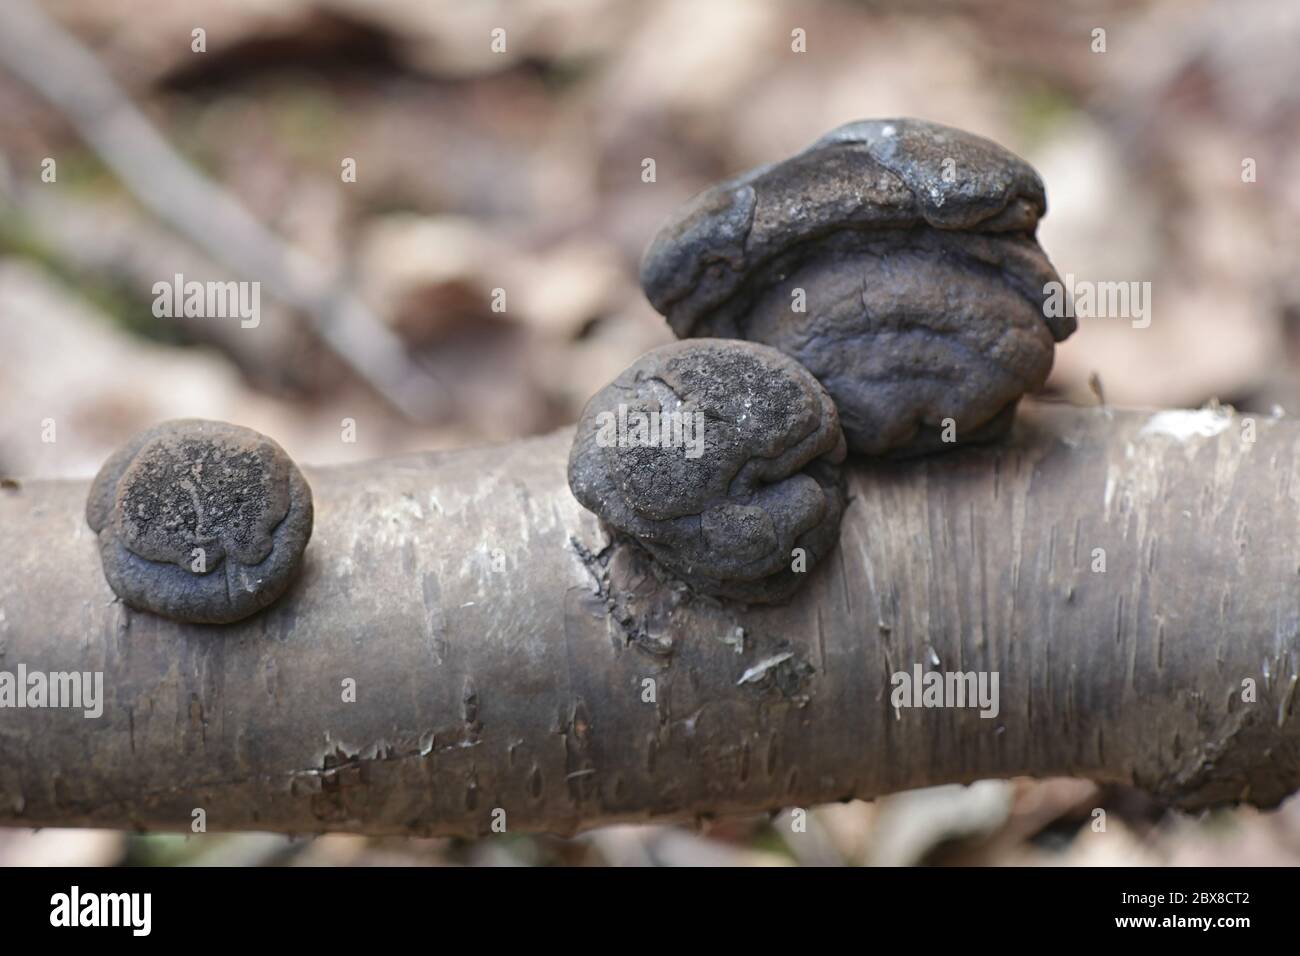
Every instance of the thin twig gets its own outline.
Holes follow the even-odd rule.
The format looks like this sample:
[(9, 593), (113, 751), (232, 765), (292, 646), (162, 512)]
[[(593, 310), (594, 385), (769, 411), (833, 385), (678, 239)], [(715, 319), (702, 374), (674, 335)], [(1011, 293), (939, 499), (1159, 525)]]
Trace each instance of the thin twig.
[(30, 0), (8, 0), (0, 33), (0, 65), (32, 87), (60, 112), (135, 197), (169, 225), (237, 273), (264, 282), (269, 293), (312, 318), (314, 328), (331, 349), (377, 392), (413, 421), (427, 421), (443, 389), (410, 356), (397, 336), (348, 288), (320, 264), (264, 226), (237, 199), (198, 172), (173, 149), (86, 48)]

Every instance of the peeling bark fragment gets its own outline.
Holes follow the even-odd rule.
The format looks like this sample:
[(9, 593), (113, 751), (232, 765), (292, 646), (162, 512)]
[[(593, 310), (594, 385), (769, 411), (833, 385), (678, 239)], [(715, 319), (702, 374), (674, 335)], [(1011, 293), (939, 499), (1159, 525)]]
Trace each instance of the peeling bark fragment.
[(1051, 368), (1055, 343), (1074, 331), (1074, 318), (1045, 316), (1046, 283), (1060, 280), (1035, 238), (1037, 222), (1047, 209), (1043, 185), (1030, 165), (987, 139), (925, 121), (902, 119), (855, 122), (831, 132), (807, 150), (781, 163), (761, 167), (706, 190), (673, 216), (651, 243), (642, 265), (641, 281), (647, 296), (678, 335), (741, 338), (773, 345), (798, 359), (832, 393), (852, 452), (904, 456), (944, 448), (943, 420), (952, 418), (955, 443), (987, 440), (1005, 434), (1020, 396), (1042, 386)]
[(131, 607), (194, 623), (228, 623), (243, 618), (274, 602), (297, 572), (311, 531), (313, 512), (311, 491), (297, 467), (274, 441), (249, 429), (213, 421), (179, 420), (165, 422), (134, 437), (106, 461), (90, 488), (86, 512), (88, 524), (98, 534), (104, 575), (115, 593)]
[[(631, 537), (670, 570), (703, 593), (757, 603), (782, 601), (794, 592), (804, 575), (835, 543), (844, 502), (840, 467), (846, 449), (833, 402), (808, 371), (780, 352), (762, 345), (732, 341), (696, 340), (661, 347), (646, 354), (589, 402), (580, 421), (569, 461), (569, 485), (580, 502), (618, 532)], [(803, 549), (804, 562), (797, 561), (796, 548)]]

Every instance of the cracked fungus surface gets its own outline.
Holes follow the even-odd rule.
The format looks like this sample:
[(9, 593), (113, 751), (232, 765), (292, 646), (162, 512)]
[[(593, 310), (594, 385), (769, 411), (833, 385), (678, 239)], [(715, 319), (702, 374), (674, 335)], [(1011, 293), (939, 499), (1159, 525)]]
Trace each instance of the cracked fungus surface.
[(221, 558), (227, 548), (245, 563), (259, 563), (272, 549), (269, 532), (288, 512), (288, 477), (282, 455), (278, 461), (271, 446), (232, 440), (224, 436), (207, 439), (188, 437), (155, 439), (139, 452), (120, 482), (123, 541), (134, 553), (155, 560), (188, 565), (192, 548), (201, 544), (208, 551), (209, 565)]
[(785, 162), (756, 169), (708, 189), (677, 212), (653, 240), (642, 263), (642, 286), (679, 337), (714, 336), (762, 341), (795, 357), (820, 380), (836, 401), (850, 450), (867, 454), (910, 455), (946, 447), (939, 439), (944, 418), (954, 420), (958, 443), (993, 439), (1007, 430), (1020, 396), (1043, 385), (1052, 364), (1054, 345), (1074, 331), (1074, 318), (1046, 315), (1047, 284), (1060, 279), (1034, 237), (1047, 203), (1042, 183), (1030, 165), (991, 141), (938, 124), (904, 119), (856, 122), (840, 128)]
[(834, 546), (844, 505), (841, 465), (846, 448), (833, 401), (808, 371), (775, 349), (752, 343), (698, 338), (649, 351), (588, 403), (578, 426), (569, 462), (569, 483), (577, 499), (615, 530), (629, 536), (675, 574), (704, 593), (757, 603), (785, 600), (807, 575), (793, 569), (795, 548), (803, 549), (808, 570)]
[(312, 505), (310, 490), (298, 469), (276, 443), (252, 430), (217, 422), (186, 420), (165, 423), (135, 437), (107, 462), (93, 483), (87, 509), (88, 522), (99, 536), (105, 576), (115, 592), (131, 606), (187, 621), (217, 623), (235, 621), (269, 604), (284, 590), (299, 564), (311, 531)]

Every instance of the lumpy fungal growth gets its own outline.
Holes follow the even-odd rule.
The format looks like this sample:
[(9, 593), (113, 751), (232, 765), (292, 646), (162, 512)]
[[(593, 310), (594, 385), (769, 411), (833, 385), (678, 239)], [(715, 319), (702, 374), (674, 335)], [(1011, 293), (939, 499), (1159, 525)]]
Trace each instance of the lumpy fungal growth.
[(845, 502), (840, 467), (846, 449), (834, 403), (812, 375), (791, 358), (767, 346), (731, 340), (696, 339), (651, 350), (591, 399), (579, 422), (569, 461), (569, 484), (577, 499), (617, 531), (635, 540), (657, 560), (700, 592), (755, 603), (782, 601), (795, 590), (815, 563), (834, 546)]
[(239, 620), (267, 606), (283, 592), (299, 567), (311, 532), (313, 513), (311, 491), (298, 468), (274, 441), (250, 429), (214, 421), (183, 420), (166, 422), (135, 436), (106, 462), (92, 484), (87, 507), (87, 521), (98, 536), (105, 578), (116, 594), (130, 606), (180, 620), (199, 623), (226, 623)]
[(656, 235), (641, 265), (644, 291), (678, 336), (741, 338), (767, 343), (797, 358), (820, 380), (836, 401), (850, 450), (867, 454), (909, 455), (996, 437), (1008, 429), (1020, 396), (1043, 385), (1052, 365), (1054, 345), (1075, 330), (1073, 316), (1047, 314), (1048, 284), (1060, 280), (1034, 236), (1047, 207), (1043, 185), (1029, 164), (988, 140), (931, 122), (903, 119), (857, 122), (841, 127), (786, 161), (751, 171), (706, 190), (679, 211)]

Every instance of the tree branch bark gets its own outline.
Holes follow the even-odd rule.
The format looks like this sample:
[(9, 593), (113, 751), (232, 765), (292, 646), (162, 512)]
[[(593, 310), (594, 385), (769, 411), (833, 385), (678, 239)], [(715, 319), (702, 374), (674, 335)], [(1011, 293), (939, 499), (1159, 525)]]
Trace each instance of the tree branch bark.
[[(83, 513), (86, 482), (10, 482), (0, 494), (0, 670), (103, 671), (104, 706), (99, 720), (72, 709), (0, 709), (0, 824), (186, 828), (200, 807), (210, 829), (437, 834), (485, 833), (504, 810), (508, 830), (565, 832), (615, 821), (684, 818), (830, 801), (981, 777), (1071, 775), (1134, 784), (1186, 809), (1239, 800), (1271, 807), (1300, 785), (1300, 727), (1295, 706), (1300, 615), (1300, 425), (1285, 419), (1244, 420), (1217, 411), (1146, 413), (1029, 406), (1006, 443), (896, 464), (855, 463), (840, 546), (788, 606), (737, 610), (662, 583), (637, 551), (611, 543), (564, 482), (570, 432), (486, 449), (308, 470), (318, 509), (305, 574), (270, 610), (231, 627), (182, 625), (126, 609), (107, 588)], [(986, 719), (974, 707), (893, 708), (891, 674), (924, 670), (998, 672), (999, 714)], [(356, 702), (344, 701), (344, 680), (356, 680)]]

